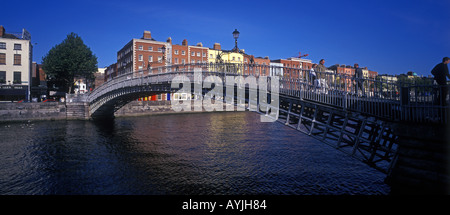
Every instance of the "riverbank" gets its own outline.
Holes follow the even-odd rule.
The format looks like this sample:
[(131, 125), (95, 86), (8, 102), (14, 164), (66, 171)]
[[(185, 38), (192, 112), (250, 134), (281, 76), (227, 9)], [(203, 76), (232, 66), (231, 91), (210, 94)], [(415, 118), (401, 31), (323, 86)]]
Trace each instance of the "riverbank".
[(65, 103), (57, 102), (42, 102), (38, 103), (0, 103), (0, 122), (16, 121), (45, 120), (63, 120), (67, 119), (67, 109)]
[[(0, 122), (23, 121), (36, 121), (59, 120), (89, 120), (86, 113), (89, 111), (86, 104), (82, 102), (73, 103), (53, 102), (41, 102), (39, 103), (0, 103)], [(139, 116), (154, 115), (169, 114), (186, 113), (186, 111), (181, 112), (177, 112), (172, 109), (171, 101), (132, 101), (115, 112), (115, 117)], [(188, 111), (191, 112), (203, 112), (206, 110), (202, 109), (202, 111)], [(194, 101), (192, 101), (192, 109), (194, 109)], [(223, 109), (226, 110), (225, 103)]]

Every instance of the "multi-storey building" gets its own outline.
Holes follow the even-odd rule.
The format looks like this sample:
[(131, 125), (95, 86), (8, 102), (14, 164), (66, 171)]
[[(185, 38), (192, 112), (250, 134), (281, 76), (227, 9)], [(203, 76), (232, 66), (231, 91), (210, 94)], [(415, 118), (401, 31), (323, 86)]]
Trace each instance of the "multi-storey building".
[[(157, 41), (152, 38), (150, 31), (144, 31), (143, 37), (140, 39), (133, 39), (125, 45), (122, 49), (118, 51), (117, 56), (117, 74), (119, 75), (136, 71), (141, 70), (147, 70), (153, 67), (164, 66), (167, 60), (163, 61), (163, 57), (164, 57), (170, 60), (170, 56), (166, 56), (165, 54), (171, 51), (172, 48), (170, 43)], [(166, 47), (166, 53), (163, 53), (162, 54), (163, 47)]]
[(349, 76), (353, 77), (355, 74), (355, 68), (349, 65), (344, 65), (337, 64), (330, 66), (329, 69), (336, 71), (336, 74), (342, 75)]
[(308, 59), (296, 58), (292, 58), (284, 59), (272, 60), (273, 63), (279, 63), (283, 65), (284, 69), (283, 73), (284, 77), (296, 78), (300, 78), (305, 76), (308, 70), (312, 69), (312, 61)]
[(117, 63), (113, 63), (115, 64), (112, 64), (105, 69), (104, 82), (105, 82), (114, 78), (117, 77), (118, 73)]
[(270, 67), (270, 61), (269, 57), (263, 57), (265, 58), (259, 57), (255, 57), (251, 55), (244, 54), (244, 74), (250, 75), (261, 76), (269, 76), (270, 74), (270, 70), (269, 65)]
[(208, 63), (208, 58), (209, 48), (207, 47), (203, 47), (203, 43), (199, 43), (195, 46), (188, 46), (189, 58), (189, 63), (192, 64)]
[[(153, 68), (164, 66), (174, 65), (206, 63), (209, 62), (209, 47), (203, 47), (202, 43), (199, 43), (195, 46), (189, 46), (187, 40), (183, 40), (181, 45), (177, 44), (172, 44), (172, 39), (169, 37), (166, 42), (157, 41), (153, 39), (149, 31), (144, 31), (143, 37), (140, 39), (133, 39), (124, 46), (117, 54), (117, 63), (108, 67), (105, 77), (107, 81), (117, 75), (138, 71), (148, 72)], [(157, 72), (156, 70), (152, 70), (152, 72)]]
[(4, 27), (0, 25), (0, 100), (7, 101), (30, 100), (30, 94), (32, 79), (31, 80), (32, 62), (32, 52), (31, 35), (24, 28), (21, 33), (6, 33)]
[(383, 75), (378, 75), (379, 80), (383, 81), (381, 82), (390, 83), (396, 83), (398, 81), (398, 77), (396, 75), (382, 74)]
[(177, 44), (172, 45), (172, 51), (173, 49), (172, 57), (173, 61), (171, 62), (174, 64), (186, 64), (190, 63), (189, 61), (190, 57), (189, 52), (189, 48), (188, 43), (186, 39), (184, 39), (181, 45)]
[[(241, 52), (230, 50), (222, 50), (220, 43), (215, 43), (212, 49), (209, 49), (208, 54), (208, 62), (211, 63), (230, 63), (241, 64), (245, 63), (244, 60), (245, 57), (244, 50), (239, 51)], [(242, 73), (241, 69), (237, 72)]]

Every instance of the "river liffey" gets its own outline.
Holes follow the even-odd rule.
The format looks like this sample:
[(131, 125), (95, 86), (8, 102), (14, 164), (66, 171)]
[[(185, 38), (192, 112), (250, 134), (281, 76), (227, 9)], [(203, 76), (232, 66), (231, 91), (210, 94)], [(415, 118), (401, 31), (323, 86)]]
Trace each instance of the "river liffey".
[(361, 162), (315, 139), (279, 123), (260, 122), (260, 115), (249, 112), (223, 112), (219, 113), (176, 114), (136, 117), (121, 117), (107, 123), (96, 123), (92, 121), (34, 121), (26, 123), (0, 123), (0, 194), (39, 195), (104, 194), (185, 195), (194, 195), (198, 194), (217, 195), (267, 194), (272, 195), (339, 195), (343, 194), (388, 195), (391, 188), (383, 182), (385, 175)]

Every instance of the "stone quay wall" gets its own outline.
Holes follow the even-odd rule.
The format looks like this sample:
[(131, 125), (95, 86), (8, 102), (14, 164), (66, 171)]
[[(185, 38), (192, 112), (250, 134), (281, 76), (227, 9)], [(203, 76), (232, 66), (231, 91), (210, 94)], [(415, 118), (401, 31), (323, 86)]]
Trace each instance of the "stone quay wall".
[[(57, 120), (90, 120), (89, 113), (88, 103), (81, 101), (74, 100), (71, 102), (65, 102), (44, 102), (35, 103), (0, 103), (0, 122), (16, 121)], [(187, 111), (177, 112), (172, 109), (171, 101), (132, 101), (115, 112), (115, 117), (134, 116), (139, 116), (161, 114), (168, 114), (188, 112), (194, 112), (195, 105), (194, 101), (190, 101), (192, 106), (192, 111)], [(203, 106), (201, 111), (198, 112), (206, 112)], [(226, 106), (224, 103), (223, 111), (226, 111)]]
[(59, 120), (66, 119), (66, 115), (67, 109), (65, 104), (60, 102), (47, 102), (43, 103), (0, 103), (0, 122), (11, 121), (18, 121), (41, 120)]

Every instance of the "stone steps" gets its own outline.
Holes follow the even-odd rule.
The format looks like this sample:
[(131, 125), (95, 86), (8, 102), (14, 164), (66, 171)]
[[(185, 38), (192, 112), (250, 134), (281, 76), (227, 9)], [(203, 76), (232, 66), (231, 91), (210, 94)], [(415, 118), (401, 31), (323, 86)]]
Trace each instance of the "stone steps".
[(83, 103), (79, 102), (81, 103), (66, 103), (66, 115), (67, 119), (89, 119), (89, 110), (88, 105), (87, 103)]

